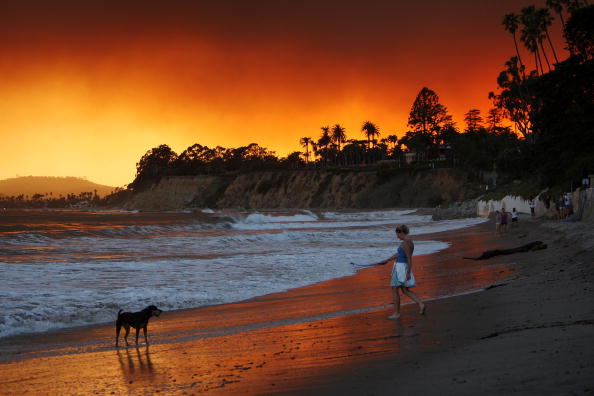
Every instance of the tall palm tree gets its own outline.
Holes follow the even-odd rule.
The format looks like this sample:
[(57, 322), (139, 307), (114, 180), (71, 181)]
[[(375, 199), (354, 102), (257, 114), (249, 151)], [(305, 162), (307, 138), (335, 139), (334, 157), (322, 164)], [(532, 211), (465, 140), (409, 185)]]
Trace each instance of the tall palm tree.
[(545, 33), (547, 40), (552, 51), (555, 61), (555, 63), (559, 63), (554, 46), (553, 45), (548, 32), (548, 27), (552, 25), (553, 19), (549, 12), (548, 8), (542, 8), (538, 10), (539, 19), (541, 27), (541, 31)]
[(523, 70), (523, 65), (517, 41), (516, 32), (519, 26), (520, 21), (519, 20), (519, 16), (515, 14), (511, 13), (505, 15), (502, 23), (504, 26), (506, 31), (510, 33), (513, 37), (515, 47), (517, 56), (519, 61)]
[(537, 75), (543, 74), (544, 70), (539, 48), (539, 40), (541, 40), (541, 27), (538, 18), (536, 7), (530, 6), (522, 9), (520, 18), (523, 26), (521, 32), (520, 39), (528, 50), (535, 56), (535, 64)]
[(306, 151), (305, 155), (306, 161), (306, 165), (308, 164), (309, 160), (309, 145), (311, 141), (311, 138), (309, 137), (302, 137), (300, 140), (300, 144), (304, 147)]
[(370, 142), (375, 140), (375, 136), (380, 134), (379, 130), (375, 124), (369, 121), (367, 121), (363, 124), (362, 129), (363, 133), (364, 132), (367, 137), (368, 143), (368, 149), (370, 145)]
[(340, 155), (341, 151), (341, 146), (346, 140), (345, 128), (343, 127), (339, 124), (335, 124), (335, 125), (332, 129), (332, 135), (331, 133), (332, 140), (336, 146), (337, 148), (337, 157)]
[(318, 139), (317, 143), (318, 149), (322, 154), (323, 160), (324, 158), (324, 163), (327, 164), (328, 156), (328, 146), (331, 144), (332, 140), (330, 134), (330, 127), (328, 126), (323, 126), (325, 127), (321, 127), (322, 133), (321, 137)]
[(331, 136), (332, 140), (337, 146), (339, 151), (341, 150), (341, 146), (346, 140), (345, 128), (340, 125), (341, 124), (337, 124), (332, 128), (332, 132)]
[(546, 0), (546, 6), (548, 7), (554, 12), (559, 15), (560, 20), (562, 25), (562, 29), (564, 33), (565, 31), (565, 22), (563, 16), (563, 6), (564, 0)]
[[(547, 37), (548, 33), (548, 26), (553, 22), (546, 8), (541, 9), (537, 9), (533, 6), (526, 8), (530, 9), (530, 16), (532, 27), (534, 30), (535, 39), (537, 44), (540, 48), (540, 52), (544, 59), (547, 66), (549, 73), (551, 70), (551, 66), (545, 49), (543, 43)], [(543, 69), (540, 70), (544, 73)]]

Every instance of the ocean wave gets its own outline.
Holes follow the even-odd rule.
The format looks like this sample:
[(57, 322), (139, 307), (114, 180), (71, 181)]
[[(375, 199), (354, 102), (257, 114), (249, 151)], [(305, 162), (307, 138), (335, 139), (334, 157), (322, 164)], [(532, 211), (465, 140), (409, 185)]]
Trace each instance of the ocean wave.
[[(47, 231), (47, 222), (36, 228), (33, 223), (27, 232), (3, 234), (0, 255), (0, 297), (5, 307), (0, 314), (0, 336), (78, 325), (112, 321), (118, 309), (139, 310), (152, 303), (167, 310), (234, 302), (353, 274), (356, 269), (350, 263), (371, 263), (387, 258), (394, 253), (396, 242), (393, 225), (403, 222), (410, 224), (412, 236), (469, 227), (486, 219), (467, 219), (436, 222), (408, 211), (393, 211), (380, 212), (329, 212), (317, 214), (308, 211), (258, 212), (219, 211), (198, 216), (183, 214), (163, 216), (151, 214), (135, 215), (131, 218), (75, 223), (76, 217), (68, 224), (56, 224), (52, 229), (58, 233)], [(415, 256), (446, 249), (448, 245), (444, 242), (415, 240)]]
[[(0, 337), (27, 332), (37, 332), (66, 327), (114, 321), (117, 310), (137, 311), (153, 303), (163, 310), (181, 309), (234, 302), (353, 274), (357, 270), (350, 262), (373, 262), (390, 256), (395, 248), (391, 246), (377, 246), (370, 250), (357, 247), (336, 247), (314, 250), (307, 246), (299, 246), (290, 254), (281, 252), (273, 254), (241, 254), (230, 257), (218, 257), (200, 260), (189, 260), (116, 262), (112, 261), (43, 264), (45, 263), (3, 263), (3, 287), (0, 296), (7, 307), (0, 312)], [(415, 256), (431, 253), (448, 248), (448, 243), (436, 241), (419, 241), (416, 245)]]
[[(387, 219), (391, 219), (400, 218), (416, 212), (416, 209), (404, 209), (402, 210), (371, 211), (367, 211), (361, 212), (362, 211), (352, 212), (339, 212), (333, 211), (323, 212), (321, 216), (325, 219), (334, 220), (343, 220), (356, 219), (360, 221), (369, 220)], [(423, 218), (430, 219), (430, 216), (426, 216)]]

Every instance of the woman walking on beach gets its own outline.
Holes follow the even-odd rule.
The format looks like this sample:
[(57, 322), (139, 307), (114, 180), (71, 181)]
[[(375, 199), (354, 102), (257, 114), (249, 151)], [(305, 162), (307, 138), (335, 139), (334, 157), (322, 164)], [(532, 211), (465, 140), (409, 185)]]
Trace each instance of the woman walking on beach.
[(397, 238), (402, 241), (397, 250), (397, 253), (393, 256), (395, 258), (390, 285), (391, 285), (393, 294), (395, 311), (393, 315), (389, 316), (389, 319), (398, 319), (400, 316), (400, 291), (418, 304), (420, 309), (420, 314), (425, 314), (425, 305), (420, 299), (410, 288), (415, 287), (416, 283), (412, 269), (413, 262), (412, 257), (414, 249), (414, 244), (412, 240), (407, 237), (409, 233), (409, 228), (405, 225), (401, 225), (396, 228)]

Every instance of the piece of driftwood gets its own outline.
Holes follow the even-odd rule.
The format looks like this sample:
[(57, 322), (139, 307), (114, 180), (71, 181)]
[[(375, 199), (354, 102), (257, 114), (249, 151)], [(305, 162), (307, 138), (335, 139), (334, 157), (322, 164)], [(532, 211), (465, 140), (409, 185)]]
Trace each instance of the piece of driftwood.
[(491, 258), (495, 256), (502, 255), (507, 255), (516, 253), (533, 251), (545, 249), (547, 248), (547, 245), (540, 241), (535, 241), (522, 246), (516, 248), (506, 249), (500, 249), (490, 250), (483, 252), (480, 256), (476, 257), (464, 257), (464, 259), (479, 260), (483, 260)]

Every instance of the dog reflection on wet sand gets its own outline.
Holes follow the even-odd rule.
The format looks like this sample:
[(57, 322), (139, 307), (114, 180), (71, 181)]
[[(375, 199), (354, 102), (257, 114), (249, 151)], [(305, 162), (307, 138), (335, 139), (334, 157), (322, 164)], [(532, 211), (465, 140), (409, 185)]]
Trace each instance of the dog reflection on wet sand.
[(140, 348), (135, 348), (136, 353), (132, 354), (129, 349), (125, 349), (125, 354), (124, 356), (120, 349), (117, 350), (118, 358), (122, 372), (127, 381), (137, 380), (139, 375), (147, 376), (145, 378), (151, 378), (156, 374), (156, 370), (152, 362), (149, 350), (149, 346), (147, 345), (142, 353)]
[(124, 338), (127, 346), (128, 344), (127, 338), (130, 331), (130, 327), (133, 327), (136, 331), (136, 345), (138, 345), (138, 338), (140, 329), (142, 329), (144, 334), (145, 342), (148, 346), (147, 328), (149, 319), (154, 316), (158, 317), (163, 312), (153, 305), (151, 305), (138, 312), (123, 312), (119, 310), (116, 322), (116, 346), (118, 346), (119, 336), (121, 328), (124, 327), (125, 331), (125, 335)]

